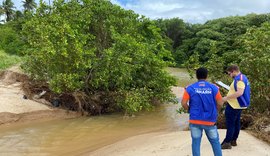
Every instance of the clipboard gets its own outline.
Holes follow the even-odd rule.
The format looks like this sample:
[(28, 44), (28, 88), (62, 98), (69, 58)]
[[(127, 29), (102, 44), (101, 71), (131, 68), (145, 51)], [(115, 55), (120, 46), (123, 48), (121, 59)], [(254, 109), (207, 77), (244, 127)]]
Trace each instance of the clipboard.
[(220, 81), (216, 81), (216, 85), (217, 84), (222, 87), (228, 90), (230, 89), (230, 86), (227, 85)]

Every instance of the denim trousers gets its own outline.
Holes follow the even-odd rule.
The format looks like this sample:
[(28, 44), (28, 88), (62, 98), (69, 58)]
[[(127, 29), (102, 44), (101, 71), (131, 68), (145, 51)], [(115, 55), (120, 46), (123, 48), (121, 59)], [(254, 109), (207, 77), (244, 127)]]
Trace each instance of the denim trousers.
[(190, 124), (189, 126), (190, 128), (192, 140), (192, 152), (193, 156), (200, 156), (200, 148), (202, 135), (204, 130), (208, 139), (211, 144), (213, 152), (215, 156), (222, 156), (221, 146), (219, 140), (219, 135), (217, 129), (218, 128), (214, 125), (212, 126), (202, 125), (194, 124)]
[(240, 120), (242, 109), (233, 109), (228, 103), (225, 110), (226, 126), (227, 130), (226, 132), (226, 136), (223, 142), (229, 143), (230, 142), (237, 139), (238, 138), (241, 126)]

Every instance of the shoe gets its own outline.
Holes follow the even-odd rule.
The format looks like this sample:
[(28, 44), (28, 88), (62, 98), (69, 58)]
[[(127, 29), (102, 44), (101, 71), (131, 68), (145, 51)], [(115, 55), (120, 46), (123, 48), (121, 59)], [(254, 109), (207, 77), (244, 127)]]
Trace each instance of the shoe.
[(232, 140), (234, 141), (231, 141), (231, 146), (237, 146), (237, 144), (236, 140)]
[(232, 148), (231, 143), (229, 143), (223, 142), (221, 145), (221, 149), (231, 149)]

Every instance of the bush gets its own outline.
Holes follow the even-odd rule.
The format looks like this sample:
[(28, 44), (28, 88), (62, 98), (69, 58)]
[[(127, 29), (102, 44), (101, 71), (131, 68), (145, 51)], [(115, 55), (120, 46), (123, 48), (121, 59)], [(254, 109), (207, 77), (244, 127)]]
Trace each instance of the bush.
[(261, 27), (257, 28), (252, 28), (248, 30), (246, 34), (242, 36), (240, 40), (242, 47), (241, 56), (240, 54), (241, 61), (240, 65), (243, 72), (248, 75), (251, 84), (252, 102), (252, 106), (261, 112), (270, 111), (270, 71), (269, 73), (270, 65), (270, 23), (266, 22)]
[[(154, 26), (150, 20), (133, 13), (132, 11), (127, 11), (104, 0), (86, 0), (81, 1), (73, 0), (66, 2), (60, 0), (55, 2), (51, 8), (45, 4), (41, 3), (33, 18), (23, 25), (23, 31), (27, 39), (29, 49), (27, 52), (27, 59), (24, 68), (34, 78), (48, 82), (51, 89), (57, 93), (70, 93), (78, 91), (83, 91), (90, 97), (100, 94), (105, 95), (111, 95), (102, 93), (107, 92), (114, 92), (122, 97), (124, 100), (112, 100), (119, 102), (117, 106), (130, 113), (150, 108), (148, 104), (154, 99), (162, 101), (168, 100), (173, 96), (170, 92), (170, 86), (174, 84), (175, 80), (164, 71), (165, 67), (170, 64), (171, 56), (169, 51), (165, 50), (165, 44), (160, 34), (160, 30)], [(82, 101), (90, 104), (90, 102)]]
[[(233, 64), (239, 64), (241, 72), (246, 75), (249, 79), (251, 87), (251, 109), (260, 112), (265, 112), (270, 111), (270, 71), (269, 73), (270, 65), (270, 23), (266, 22), (260, 27), (253, 27), (247, 30), (247, 32), (241, 36), (238, 37), (235, 44), (239, 45), (237, 50), (231, 51), (227, 51), (221, 56), (218, 55), (218, 47), (217, 42), (213, 42), (210, 45), (208, 54), (210, 56), (207, 62), (203, 63), (198, 60), (200, 55), (199, 53), (189, 58), (187, 65), (192, 69), (197, 68), (200, 66), (206, 66), (209, 70), (209, 77), (211, 81), (221, 80), (227, 84), (230, 84), (232, 80), (227, 76), (225, 76), (224, 72), (228, 65)], [(224, 89), (223, 91), (224, 95), (225, 93)]]
[(3, 49), (6, 53), (11, 54), (22, 54), (24, 47), (23, 49), (24, 44), (19, 34), (20, 32), (15, 31), (12, 27), (6, 24), (7, 25), (4, 25), (0, 26), (0, 49)]

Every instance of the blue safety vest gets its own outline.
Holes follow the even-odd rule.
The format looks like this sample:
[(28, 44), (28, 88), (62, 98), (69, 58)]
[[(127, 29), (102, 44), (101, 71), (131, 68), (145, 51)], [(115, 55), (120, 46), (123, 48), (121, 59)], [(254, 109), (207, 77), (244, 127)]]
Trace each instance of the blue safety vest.
[(217, 109), (216, 96), (219, 90), (217, 86), (210, 83), (204, 80), (199, 80), (199, 81), (187, 87), (186, 90), (190, 97), (189, 102), (189, 104), (190, 120), (195, 121), (203, 121), (215, 123), (217, 119), (218, 113)]
[(237, 75), (234, 79), (234, 88), (236, 92), (237, 90), (237, 82), (239, 81), (243, 81), (245, 85), (245, 88), (242, 96), (238, 97), (237, 100), (241, 108), (242, 107), (248, 107), (250, 104), (250, 86), (249, 82), (247, 78), (244, 74), (241, 73)]

